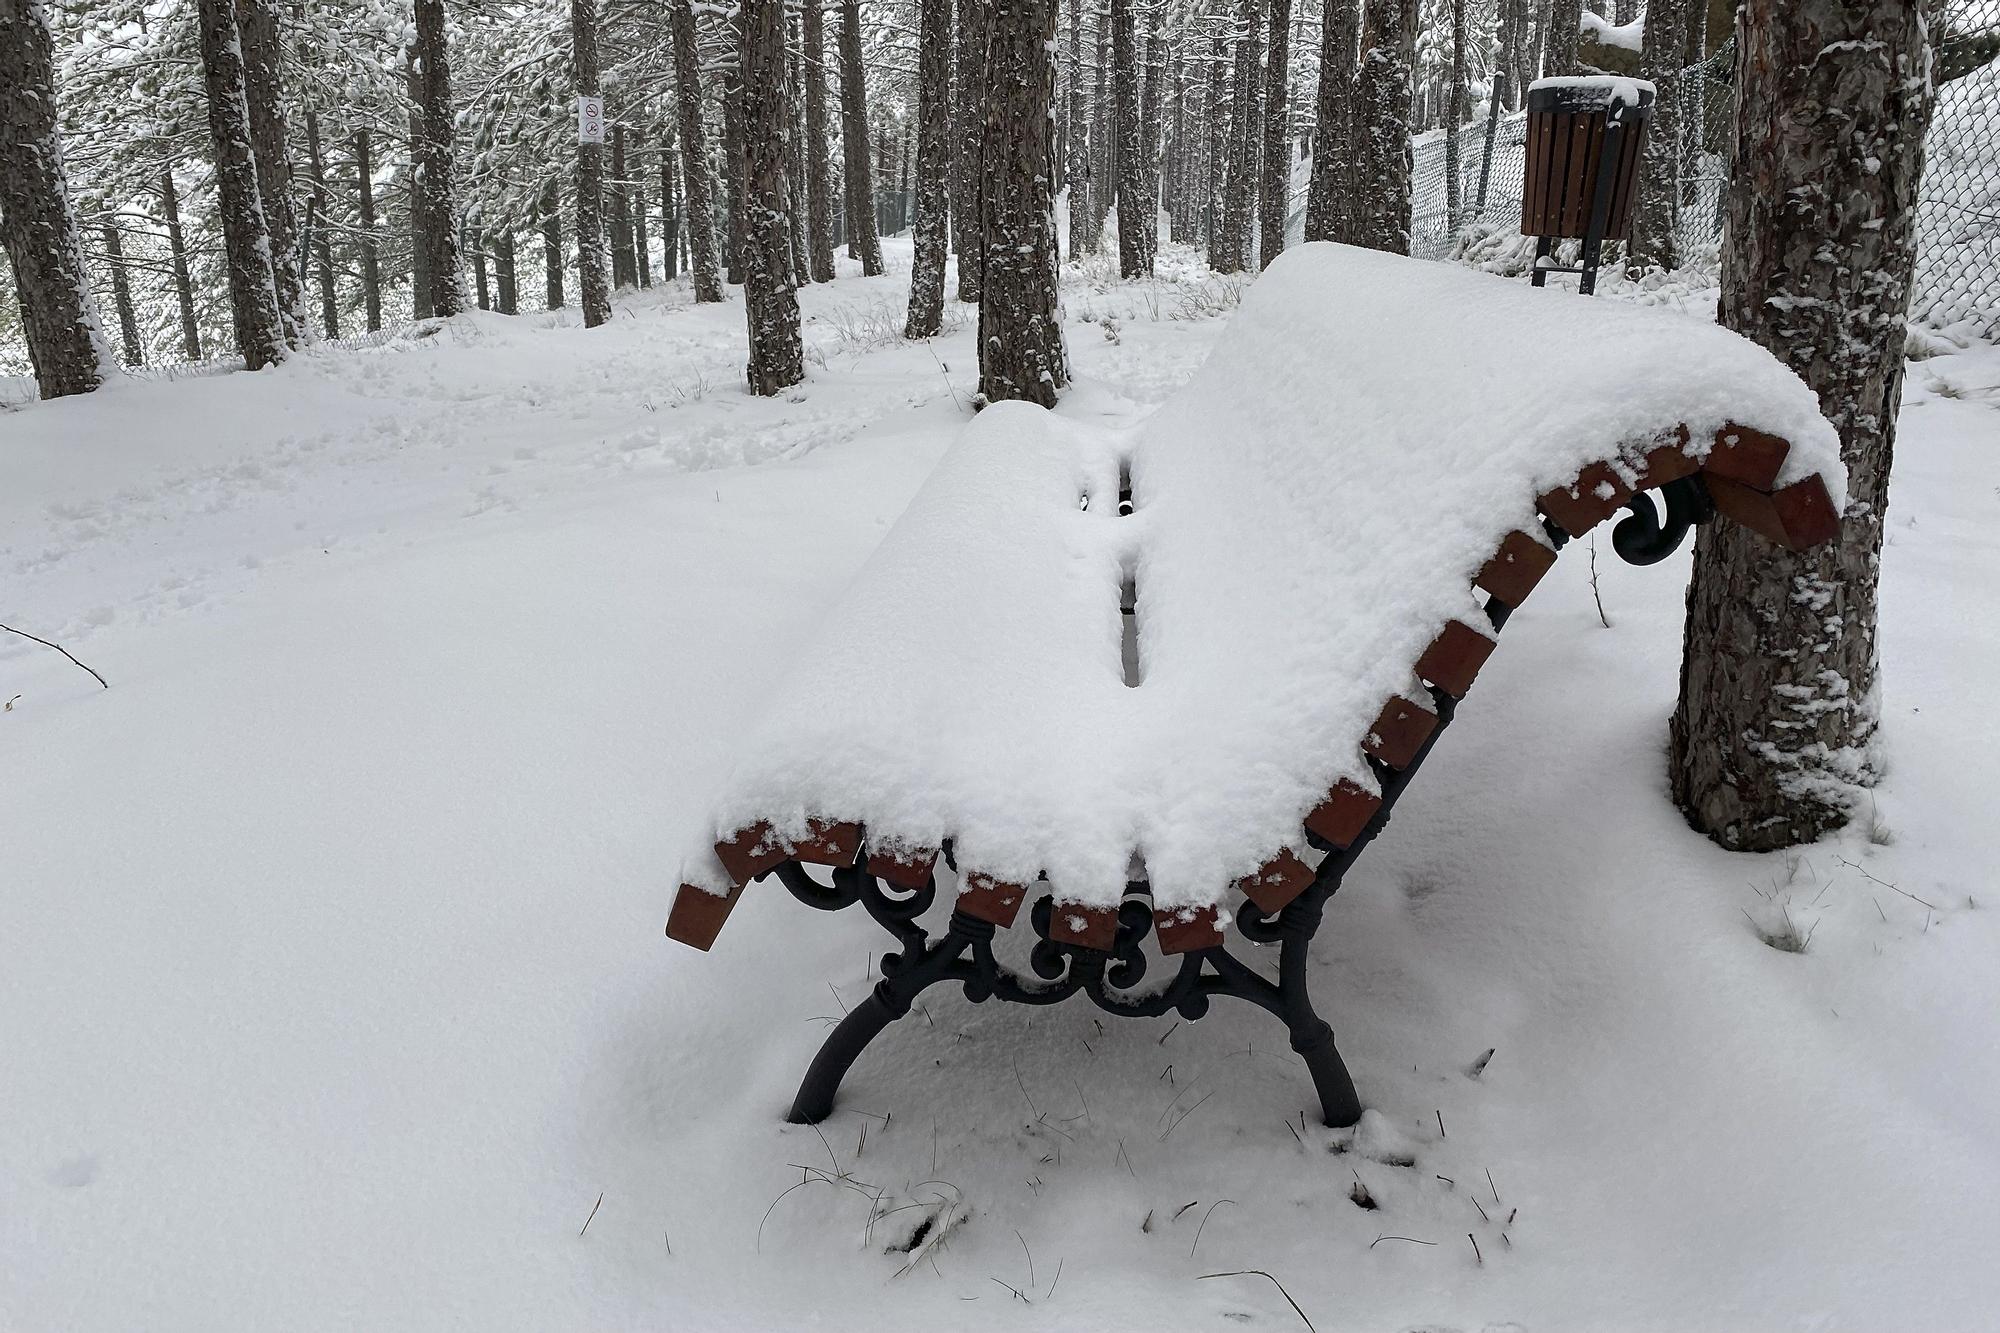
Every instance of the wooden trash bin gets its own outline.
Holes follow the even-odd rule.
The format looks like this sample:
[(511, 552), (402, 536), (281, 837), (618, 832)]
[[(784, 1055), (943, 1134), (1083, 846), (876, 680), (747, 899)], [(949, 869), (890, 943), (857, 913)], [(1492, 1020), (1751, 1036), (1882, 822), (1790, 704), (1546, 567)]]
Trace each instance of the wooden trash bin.
[[(1527, 98), (1526, 160), (1521, 233), (1538, 238), (1533, 285), (1544, 286), (1549, 272), (1579, 273), (1582, 293), (1593, 293), (1603, 241), (1630, 238), (1634, 194), (1645, 132), (1655, 98), (1654, 86), (1642, 80), (1608, 76), (1544, 79), (1532, 85)], [(1549, 261), (1556, 239), (1581, 239), (1584, 243), (1580, 268), (1563, 268)]]

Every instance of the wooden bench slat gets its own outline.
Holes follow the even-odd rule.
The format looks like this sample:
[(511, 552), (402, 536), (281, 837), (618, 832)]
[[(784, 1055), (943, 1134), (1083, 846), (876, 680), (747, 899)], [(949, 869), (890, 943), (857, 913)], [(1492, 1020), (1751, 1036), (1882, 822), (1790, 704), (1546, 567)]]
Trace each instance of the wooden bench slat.
[(1557, 554), (1549, 546), (1524, 532), (1515, 530), (1503, 538), (1500, 547), (1475, 576), (1474, 585), (1511, 606), (1519, 606), (1554, 565)]
[(1382, 806), (1381, 798), (1344, 779), (1333, 787), (1326, 798), (1305, 817), (1304, 824), (1309, 831), (1332, 846), (1343, 849), (1351, 845)]
[(1714, 443), (1702, 466), (1705, 473), (1766, 492), (1772, 491), (1791, 449), (1789, 442), (1777, 436), (1731, 423), (1717, 432)]
[(1419, 658), (1414, 669), (1419, 677), (1455, 698), (1463, 698), (1497, 645), (1496, 640), (1463, 622), (1454, 620), (1448, 623)]
[(1027, 895), (1026, 886), (999, 881), (975, 871), (963, 876), (961, 891), (956, 901), (956, 910), (1004, 929), (1012, 926)]
[(717, 895), (695, 885), (683, 884), (678, 888), (666, 926), (667, 937), (702, 951), (709, 951), (744, 890), (740, 883), (733, 886), (727, 895)]
[(1784, 547), (1798, 552), (1837, 538), (1841, 522), (1820, 476), (1815, 475), (1771, 494), (1714, 475), (1704, 480), (1718, 512)]
[(1633, 492), (1630, 486), (1607, 464), (1598, 461), (1587, 466), (1570, 486), (1549, 491), (1537, 499), (1537, 508), (1572, 536), (1581, 536), (1616, 513)]
[(1263, 913), (1270, 916), (1280, 911), (1312, 884), (1314, 871), (1290, 849), (1283, 849), (1255, 873), (1236, 882), (1232, 887), (1241, 892)]
[(1401, 769), (1409, 766), (1437, 726), (1438, 720), (1435, 713), (1402, 695), (1395, 695), (1386, 703), (1363, 742), (1363, 750), (1393, 768)]
[(1118, 919), (1118, 909), (1057, 902), (1053, 906), (1050, 924), (1050, 937), (1055, 940), (1103, 952), (1110, 952), (1114, 946)]
[(1155, 937), (1163, 954), (1173, 956), (1224, 945), (1225, 940), (1218, 909), (1210, 905), (1196, 908), (1154, 909)]
[(930, 882), (939, 853), (935, 850), (891, 848), (878, 851), (871, 848), (866, 863), (869, 874), (899, 888), (912, 891), (920, 889)]

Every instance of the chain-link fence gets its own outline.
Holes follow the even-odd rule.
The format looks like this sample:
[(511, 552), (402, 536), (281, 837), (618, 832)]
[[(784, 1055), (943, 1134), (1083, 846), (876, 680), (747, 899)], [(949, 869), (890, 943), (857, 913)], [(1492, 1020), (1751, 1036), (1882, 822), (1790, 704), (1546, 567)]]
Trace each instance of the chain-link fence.
[[(1918, 250), (1911, 314), (1914, 320), (1930, 327), (2000, 338), (2000, 0), (1963, 0), (1945, 6), (1938, 24), (1937, 73), (1941, 81), (1934, 118), (1926, 143), (1926, 163), (1916, 219)], [(1461, 183), (1457, 219), (1450, 212), (1444, 131), (1434, 131), (1416, 140), (1412, 248), (1419, 257), (1444, 259), (1462, 251), (1469, 237), (1478, 237), (1482, 253), (1515, 252), (1505, 241), (1518, 227), (1525, 168), (1525, 116), (1516, 112), (1458, 130)], [(1716, 253), (1722, 236), (1729, 141), (1734, 111), (1733, 50), (1729, 48), (1681, 73), (1675, 92), (1679, 117), (1677, 240), (1681, 254), (1700, 267)]]

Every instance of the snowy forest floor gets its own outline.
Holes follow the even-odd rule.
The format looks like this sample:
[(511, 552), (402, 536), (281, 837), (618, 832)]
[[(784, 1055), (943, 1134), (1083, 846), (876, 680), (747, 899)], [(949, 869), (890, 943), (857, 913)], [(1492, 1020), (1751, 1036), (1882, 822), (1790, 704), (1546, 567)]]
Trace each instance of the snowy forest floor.
[[(142, 383), (0, 413), (0, 620), (62, 642), (112, 687), (20, 638), (0, 642), (0, 1325), (10, 1329), (1170, 1329), (1303, 1327), (1272, 1280), (1271, 1273), (1320, 1330), (1989, 1328), (2000, 1305), (2000, 889), (1989, 867), (2000, 740), (1984, 672), (2000, 655), (2000, 350), (1981, 348), (1911, 365), (1884, 577), (1887, 778), (1870, 825), (1789, 858), (1728, 855), (1687, 830), (1666, 800), (1662, 745), (1675, 687), (1686, 558), (1638, 571), (1610, 557), (1574, 551), (1522, 612), (1435, 761), (1330, 909), (1312, 979), (1372, 1112), (1355, 1132), (1315, 1124), (1303, 1070), (1261, 1014), (1100, 1023), (1091, 1008), (976, 1008), (943, 991), (866, 1054), (819, 1132), (781, 1117), (825, 1026), (866, 993), (885, 935), (760, 885), (706, 958), (661, 937), (679, 855), (757, 702), (964, 420), (977, 373), (968, 316), (929, 346), (899, 340), (909, 251), (891, 242), (891, 275), (806, 291), (811, 381), (781, 402), (746, 396), (741, 305), (692, 309), (683, 287), (620, 298), (616, 323), (588, 335), (561, 316), (467, 316), (426, 337), (304, 356), (280, 372)], [(1128, 424), (1188, 376), (1222, 325), (1229, 287), (1187, 263), (1152, 285), (1067, 278), (1075, 389), (1062, 412)], [(1763, 942), (1791, 923), (1803, 954)]]

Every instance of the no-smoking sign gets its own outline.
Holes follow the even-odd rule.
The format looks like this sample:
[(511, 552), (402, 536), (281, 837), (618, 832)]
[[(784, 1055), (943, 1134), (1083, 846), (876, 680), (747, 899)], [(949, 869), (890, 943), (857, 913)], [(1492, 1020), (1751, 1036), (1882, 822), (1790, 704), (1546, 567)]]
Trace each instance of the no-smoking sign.
[(584, 95), (577, 98), (578, 132), (579, 143), (600, 144), (605, 142), (604, 97)]

